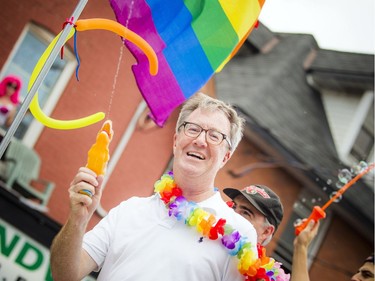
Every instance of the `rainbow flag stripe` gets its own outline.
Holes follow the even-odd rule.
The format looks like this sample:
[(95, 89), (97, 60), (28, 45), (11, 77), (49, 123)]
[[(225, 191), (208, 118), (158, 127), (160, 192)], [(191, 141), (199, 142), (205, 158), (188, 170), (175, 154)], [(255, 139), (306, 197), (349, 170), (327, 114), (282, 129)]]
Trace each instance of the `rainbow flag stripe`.
[(265, 0), (122, 0), (109, 0), (118, 22), (142, 37), (151, 45), (157, 55), (159, 63), (159, 70), (157, 75), (153, 76), (149, 73), (147, 57), (131, 42), (125, 41), (126, 45), (138, 61), (132, 68), (138, 86), (151, 112), (151, 116), (158, 125), (162, 127), (172, 111), (207, 83), (214, 73), (220, 71), (231, 58), (250, 33), (256, 23)]

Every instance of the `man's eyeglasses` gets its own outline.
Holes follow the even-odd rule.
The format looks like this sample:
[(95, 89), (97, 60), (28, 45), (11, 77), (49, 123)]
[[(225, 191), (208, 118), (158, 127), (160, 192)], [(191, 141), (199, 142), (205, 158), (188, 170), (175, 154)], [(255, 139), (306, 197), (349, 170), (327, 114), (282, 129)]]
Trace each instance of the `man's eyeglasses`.
[(11, 83), (7, 83), (7, 87), (10, 87), (16, 90), (17, 90), (18, 87), (17, 84)]
[(216, 145), (217, 145), (221, 144), (224, 139), (226, 140), (228, 144), (230, 149), (231, 149), (231, 145), (230, 140), (229, 140), (227, 135), (224, 134), (213, 129), (209, 129), (207, 130), (203, 128), (197, 124), (189, 122), (184, 122), (180, 125), (179, 130), (182, 126), (184, 129), (184, 134), (189, 137), (193, 138), (197, 138), (202, 132), (203, 130), (205, 133), (206, 141), (211, 144)]

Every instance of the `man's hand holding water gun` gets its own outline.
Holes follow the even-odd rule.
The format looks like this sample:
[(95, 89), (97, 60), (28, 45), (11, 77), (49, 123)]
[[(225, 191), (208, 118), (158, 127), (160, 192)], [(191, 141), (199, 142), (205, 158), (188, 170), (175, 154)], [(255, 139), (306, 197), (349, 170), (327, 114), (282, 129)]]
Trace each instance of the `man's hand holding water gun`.
[(96, 138), (96, 142), (92, 145), (88, 153), (87, 163), (86, 167), (81, 167), (71, 183), (69, 188), (70, 206), (70, 212), (68, 220), (54, 240), (51, 247), (51, 264), (59, 265), (57, 275), (64, 276), (65, 280), (78, 280), (77, 276), (83, 277), (85, 275), (97, 266), (95, 262), (86, 252), (82, 250), (82, 240), (89, 221), (99, 204), (102, 194), (102, 185), (109, 157), (109, 151), (108, 146), (113, 137), (112, 124), (108, 119), (103, 125)]
[(91, 147), (88, 152), (87, 165), (79, 169), (70, 186), (69, 191), (72, 214), (75, 214), (75, 218), (80, 218), (80, 224), (87, 224), (89, 220), (95, 211), (100, 201), (102, 193), (101, 187), (109, 158), (109, 145), (113, 137), (112, 122), (107, 120), (97, 134), (96, 141)]

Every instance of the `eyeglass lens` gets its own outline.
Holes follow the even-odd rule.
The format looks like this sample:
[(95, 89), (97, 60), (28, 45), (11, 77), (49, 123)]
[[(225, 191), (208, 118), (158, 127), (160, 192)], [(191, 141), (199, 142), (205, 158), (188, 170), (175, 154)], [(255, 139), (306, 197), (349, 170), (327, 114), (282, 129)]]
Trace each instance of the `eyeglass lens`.
[(184, 132), (187, 136), (192, 137), (198, 137), (202, 132), (203, 131), (205, 132), (207, 141), (212, 144), (219, 144), (223, 141), (224, 137), (225, 136), (221, 133), (215, 130), (211, 129), (206, 130), (196, 124), (186, 122), (184, 125)]

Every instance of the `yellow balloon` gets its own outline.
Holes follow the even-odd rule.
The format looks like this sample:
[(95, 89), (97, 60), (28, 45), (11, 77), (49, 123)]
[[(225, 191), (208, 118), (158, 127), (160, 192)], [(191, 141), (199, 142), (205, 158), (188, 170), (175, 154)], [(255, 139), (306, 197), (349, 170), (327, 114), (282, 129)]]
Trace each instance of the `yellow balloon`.
[[(152, 75), (156, 75), (158, 71), (158, 62), (156, 54), (150, 45), (142, 38), (133, 32), (132, 32), (117, 22), (105, 19), (88, 19), (86, 20), (78, 20), (76, 23), (76, 30), (81, 31), (97, 29), (102, 29), (111, 31), (132, 42), (138, 46), (146, 55), (149, 61), (150, 67), (150, 72)], [(59, 120), (46, 116), (39, 106), (38, 92), (36, 92), (34, 97), (30, 104), (30, 110), (34, 117), (45, 126), (56, 129), (65, 130), (81, 128), (94, 124), (104, 119), (105, 115), (102, 111), (83, 118), (72, 120)], [(41, 70), (62, 32), (60, 32), (54, 39), (47, 48), (37, 63), (31, 75), (28, 87), (28, 91), (30, 90)], [(72, 37), (75, 31), (73, 28), (67, 37), (66, 41)]]
[[(98, 122), (104, 119), (105, 115), (102, 111), (95, 114), (82, 118), (73, 120), (59, 120), (51, 118), (44, 114), (39, 105), (38, 91), (36, 93), (30, 104), (30, 110), (34, 117), (40, 122), (46, 126), (51, 128), (65, 130), (81, 128)], [(62, 32), (60, 32), (54, 39), (47, 48), (37, 63), (31, 75), (30, 80), (28, 86), (28, 91), (30, 90), (41, 70), (57, 41)], [(70, 39), (73, 35), (75, 31), (72, 29), (67, 38), (66, 41)]]

